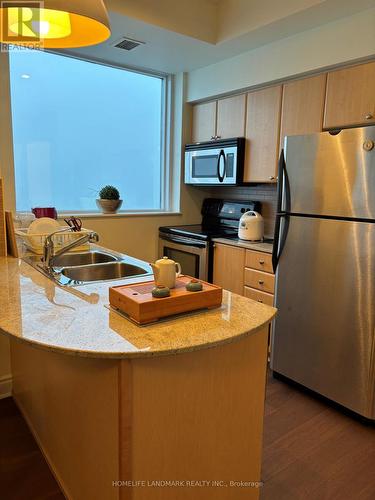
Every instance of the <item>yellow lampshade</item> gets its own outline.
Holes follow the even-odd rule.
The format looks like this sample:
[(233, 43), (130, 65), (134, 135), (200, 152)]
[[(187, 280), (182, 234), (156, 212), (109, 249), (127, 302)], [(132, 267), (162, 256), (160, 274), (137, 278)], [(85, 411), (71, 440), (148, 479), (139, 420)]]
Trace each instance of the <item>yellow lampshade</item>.
[[(46, 48), (72, 48), (92, 45), (105, 41), (110, 35), (110, 31), (108, 15), (102, 0), (44, 0), (44, 2), (25, 2), (14, 0), (7, 2), (2, 2), (0, 10), (1, 22), (1, 34), (0, 41), (7, 44), (29, 46), (34, 44)], [(39, 9), (38, 5), (44, 7)]]

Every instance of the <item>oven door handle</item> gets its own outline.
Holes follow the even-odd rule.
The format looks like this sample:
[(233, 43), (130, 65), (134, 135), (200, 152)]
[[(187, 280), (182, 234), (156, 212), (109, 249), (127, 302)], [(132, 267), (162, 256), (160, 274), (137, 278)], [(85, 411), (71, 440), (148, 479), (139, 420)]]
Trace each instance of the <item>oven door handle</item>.
[(192, 239), (184, 237), (172, 236), (170, 235), (166, 236), (164, 235), (159, 237), (163, 240), (168, 241), (174, 243), (192, 247), (201, 248), (205, 248), (207, 247), (206, 243), (197, 241), (197, 240)]

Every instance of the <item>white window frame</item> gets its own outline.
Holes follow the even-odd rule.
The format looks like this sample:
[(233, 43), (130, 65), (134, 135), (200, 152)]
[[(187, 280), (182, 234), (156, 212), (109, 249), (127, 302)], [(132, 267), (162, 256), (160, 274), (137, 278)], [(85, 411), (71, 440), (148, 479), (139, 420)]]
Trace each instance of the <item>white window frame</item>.
[[(79, 55), (48, 50), (47, 52), (63, 57), (67, 57), (91, 63), (115, 68), (158, 78), (162, 79), (162, 100), (160, 150), (161, 178), (160, 209), (121, 210), (114, 214), (104, 214), (97, 210), (87, 211), (79, 210), (75, 211), (67, 210), (58, 210), (59, 217), (66, 217), (71, 215), (75, 215), (84, 218), (119, 217), (153, 215), (168, 215), (181, 214), (174, 207), (179, 206), (179, 194), (175, 193), (172, 180), (173, 176), (171, 165), (172, 121), (173, 81), (173, 76), (161, 72), (141, 70), (115, 63), (96, 59), (94, 58), (90, 59)], [(12, 122), (10, 119), (9, 124), (12, 146), (12, 168), (13, 174), (8, 187), (13, 191), (13, 210), (16, 211), (15, 172), (14, 163)], [(8, 96), (10, 113), (11, 115), (10, 76), (9, 59), (6, 63), (8, 76)], [(0, 70), (4, 69), (0, 65)]]

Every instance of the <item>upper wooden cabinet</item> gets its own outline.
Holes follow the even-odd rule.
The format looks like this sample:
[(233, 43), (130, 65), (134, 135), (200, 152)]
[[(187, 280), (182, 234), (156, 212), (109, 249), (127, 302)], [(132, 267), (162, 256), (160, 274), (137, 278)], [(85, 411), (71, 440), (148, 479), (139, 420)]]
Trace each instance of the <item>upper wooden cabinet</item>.
[(217, 102), (215, 101), (206, 103), (193, 105), (192, 128), (192, 142), (202, 142), (211, 140), (216, 134), (216, 114)]
[(315, 133), (322, 132), (324, 109), (326, 82), (327, 74), (323, 74), (311, 77), (286, 83), (283, 87), (282, 110), (281, 121), (280, 144), (280, 148), (283, 148), (285, 136)]
[(213, 138), (222, 139), (237, 137), (243, 137), (245, 128), (246, 96), (244, 93), (233, 97), (224, 98), (219, 100), (201, 104), (197, 104), (193, 106), (192, 137), (192, 142), (200, 142), (212, 140)]
[(221, 139), (239, 137), (243, 137), (245, 133), (245, 124), (246, 102), (246, 94), (243, 94), (218, 100), (217, 107), (217, 126), (216, 135)]
[(366, 125), (375, 123), (375, 62), (364, 64), (328, 73), (325, 111), (324, 124), (324, 128), (335, 128), (346, 127), (356, 125)]
[(276, 182), (279, 145), (280, 119), (282, 86), (276, 86), (248, 93), (247, 98), (247, 115), (245, 136), (247, 140), (246, 145), (244, 177), (244, 182), (254, 182), (265, 183)]

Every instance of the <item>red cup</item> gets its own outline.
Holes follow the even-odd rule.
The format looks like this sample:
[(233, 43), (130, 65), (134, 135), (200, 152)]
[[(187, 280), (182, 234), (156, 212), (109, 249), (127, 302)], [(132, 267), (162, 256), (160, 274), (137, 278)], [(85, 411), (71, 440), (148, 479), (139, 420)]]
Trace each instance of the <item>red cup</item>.
[(56, 207), (35, 207), (37, 208), (32, 208), (32, 212), (35, 216), (36, 218), (49, 217), (47, 218), (57, 219), (57, 212), (55, 208)]

